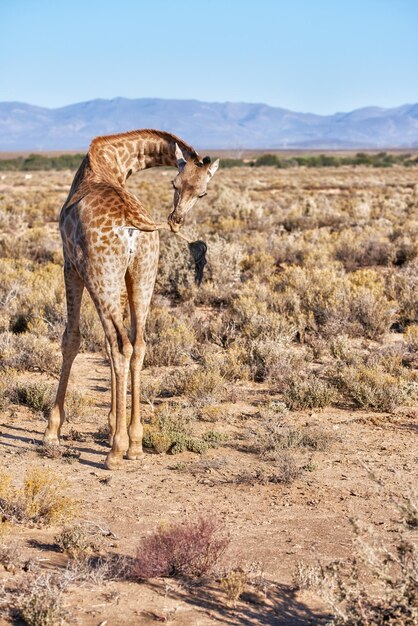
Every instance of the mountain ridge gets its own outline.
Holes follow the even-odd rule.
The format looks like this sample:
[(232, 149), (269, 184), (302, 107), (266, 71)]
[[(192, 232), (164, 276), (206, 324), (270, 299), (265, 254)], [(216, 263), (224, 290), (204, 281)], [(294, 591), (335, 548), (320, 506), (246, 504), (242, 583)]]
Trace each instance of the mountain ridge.
[(138, 128), (160, 128), (178, 135), (199, 149), (324, 149), (373, 149), (396, 148), (414, 149), (418, 147), (418, 103), (405, 104), (392, 108), (369, 106), (350, 111), (324, 115), (294, 111), (261, 103), (225, 102), (152, 98), (131, 99), (119, 97), (111, 99), (96, 99), (55, 108), (47, 108), (20, 102), (0, 102), (0, 151), (35, 150), (86, 150), (92, 138), (98, 135), (110, 134)]

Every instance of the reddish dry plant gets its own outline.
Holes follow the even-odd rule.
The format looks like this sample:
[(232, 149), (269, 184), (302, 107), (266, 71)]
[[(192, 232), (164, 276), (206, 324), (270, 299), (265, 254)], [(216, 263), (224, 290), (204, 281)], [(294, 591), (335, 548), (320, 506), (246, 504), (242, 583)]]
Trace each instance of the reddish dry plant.
[(229, 544), (229, 538), (224, 535), (219, 523), (215, 518), (207, 517), (199, 517), (197, 521), (182, 522), (165, 527), (161, 527), (149, 537), (145, 538), (139, 546), (132, 573), (135, 578), (142, 580), (157, 577), (201, 577), (211, 573)]

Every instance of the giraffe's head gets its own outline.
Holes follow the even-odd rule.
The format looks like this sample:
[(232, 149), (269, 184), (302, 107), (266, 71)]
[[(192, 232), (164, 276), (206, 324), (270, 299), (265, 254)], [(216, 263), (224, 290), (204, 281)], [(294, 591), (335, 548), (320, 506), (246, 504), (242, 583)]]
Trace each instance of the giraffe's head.
[(195, 204), (198, 198), (201, 198), (206, 195), (207, 184), (217, 170), (219, 165), (219, 158), (212, 164), (210, 157), (205, 157), (201, 161), (199, 157), (195, 158), (186, 156), (182, 151), (180, 147), (176, 143), (176, 156), (178, 172), (172, 182), (174, 190), (174, 207), (168, 218), (168, 224), (173, 232), (178, 232), (184, 223), (185, 217)]

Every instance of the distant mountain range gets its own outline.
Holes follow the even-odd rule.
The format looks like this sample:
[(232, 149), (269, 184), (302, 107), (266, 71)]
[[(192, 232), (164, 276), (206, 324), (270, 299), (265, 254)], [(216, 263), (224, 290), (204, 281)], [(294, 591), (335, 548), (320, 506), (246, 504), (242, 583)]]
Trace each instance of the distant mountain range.
[(178, 135), (199, 149), (274, 149), (297, 148), (317, 149), (418, 148), (418, 103), (389, 109), (374, 107), (363, 108), (347, 113), (337, 113), (325, 116), (307, 113), (300, 113), (263, 104), (237, 103), (210, 103), (193, 100), (176, 100), (149, 98), (132, 99), (117, 98), (110, 100), (98, 99), (54, 109), (45, 108), (17, 102), (0, 102), (0, 151), (85, 150), (94, 136), (141, 128), (153, 128), (166, 130)]

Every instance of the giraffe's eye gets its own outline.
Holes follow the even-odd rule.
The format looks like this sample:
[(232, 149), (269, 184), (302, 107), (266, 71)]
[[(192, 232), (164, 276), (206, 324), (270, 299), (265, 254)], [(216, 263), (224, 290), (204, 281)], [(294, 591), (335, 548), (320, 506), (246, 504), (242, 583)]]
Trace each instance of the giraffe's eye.
[(202, 198), (207, 195), (207, 192), (204, 192), (198, 196), (198, 198)]

